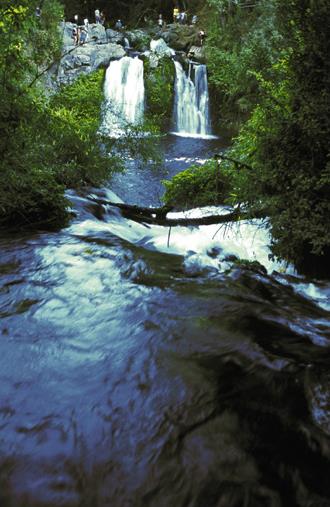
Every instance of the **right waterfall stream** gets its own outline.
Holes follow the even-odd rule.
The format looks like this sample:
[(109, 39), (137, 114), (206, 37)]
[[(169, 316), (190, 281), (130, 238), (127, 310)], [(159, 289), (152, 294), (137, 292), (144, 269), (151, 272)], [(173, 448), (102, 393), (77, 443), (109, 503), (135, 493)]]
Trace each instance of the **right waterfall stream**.
[(207, 76), (207, 70), (205, 65), (190, 63), (187, 75), (180, 62), (175, 61), (176, 76), (175, 87), (175, 96), (174, 117), (175, 133), (187, 137), (208, 137), (212, 135), (211, 124), (209, 110), (209, 100)]

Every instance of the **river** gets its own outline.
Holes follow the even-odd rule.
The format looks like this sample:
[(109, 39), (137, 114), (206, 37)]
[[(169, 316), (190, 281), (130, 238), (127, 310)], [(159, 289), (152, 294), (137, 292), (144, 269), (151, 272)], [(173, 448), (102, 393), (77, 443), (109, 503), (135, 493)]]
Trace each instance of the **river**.
[[(163, 163), (139, 165), (128, 159), (126, 173), (115, 175), (105, 188), (67, 193), (74, 215), (69, 227), (58, 232), (6, 233), (1, 236), (0, 287), (0, 507), (10, 507), (311, 507), (330, 506), (330, 384), (329, 361), (330, 337), (330, 283), (299, 277), (293, 267), (271, 260), (267, 222), (255, 221), (241, 225), (166, 228), (135, 223), (122, 217), (117, 208), (96, 204), (97, 197), (147, 206), (161, 204), (163, 189), (161, 181), (196, 163), (200, 164), (227, 145), (226, 139), (211, 137), (206, 66), (189, 66), (188, 76), (176, 61), (174, 128), (179, 135), (168, 135), (159, 140)], [(121, 135), (126, 122), (138, 122), (143, 115), (145, 100), (142, 61), (126, 57), (109, 65), (105, 86), (106, 104), (103, 125), (113, 135)], [(188, 210), (187, 216), (226, 212), (225, 208)]]
[[(268, 259), (267, 234), (258, 222), (227, 230), (216, 228), (174, 229), (170, 238), (162, 227), (148, 227), (125, 220), (116, 209), (96, 206), (88, 194), (117, 199), (115, 195), (138, 204), (158, 204), (161, 190), (159, 180), (216, 150), (215, 141), (196, 141), (169, 135), (164, 142), (165, 167), (156, 171), (131, 170), (115, 178), (110, 189), (91, 189), (86, 195), (68, 194), (76, 215), (69, 227), (56, 233), (5, 234), (1, 236), (0, 339), (0, 507), (189, 507), (330, 506), (330, 418), (329, 327), (330, 284), (306, 279)], [(266, 266), (236, 264), (235, 257), (256, 259)]]

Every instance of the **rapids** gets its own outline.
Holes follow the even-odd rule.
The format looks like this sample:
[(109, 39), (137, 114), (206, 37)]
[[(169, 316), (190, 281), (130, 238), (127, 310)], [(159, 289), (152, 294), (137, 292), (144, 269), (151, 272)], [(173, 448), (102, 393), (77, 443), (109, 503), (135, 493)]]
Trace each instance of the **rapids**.
[[(0, 341), (1, 399), (0, 404), (0, 506), (31, 507), (109, 507), (181, 507), (329, 505), (329, 439), (330, 435), (329, 316), (330, 286), (325, 283), (306, 280), (268, 261), (267, 234), (256, 222), (246, 229), (216, 232), (211, 228), (173, 231), (167, 248), (168, 231), (160, 227), (145, 227), (122, 218), (118, 210), (100, 208), (87, 197), (69, 193), (76, 216), (69, 228), (54, 234), (6, 235), (1, 238)], [(247, 254), (268, 266), (238, 264), (234, 259)], [(116, 196), (107, 189), (91, 189), (89, 193), (114, 200)]]

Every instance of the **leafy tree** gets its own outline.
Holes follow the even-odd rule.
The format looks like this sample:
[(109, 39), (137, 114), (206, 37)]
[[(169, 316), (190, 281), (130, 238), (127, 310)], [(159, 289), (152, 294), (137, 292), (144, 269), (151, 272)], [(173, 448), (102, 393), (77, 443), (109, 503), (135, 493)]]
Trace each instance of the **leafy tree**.
[(44, 6), (42, 20), (35, 16), (36, 3), (25, 0), (5, 0), (0, 6), (0, 223), (23, 223), (38, 222), (56, 226), (66, 218), (65, 202), (63, 196), (63, 188), (55, 181), (47, 164), (36, 164), (35, 155), (42, 148), (37, 142), (44, 124), (45, 103), (38, 88), (33, 85), (37, 76), (58, 53), (60, 46), (57, 24), (61, 9), (60, 4), (55, 0), (50, 1)]
[[(330, 184), (329, 144), (330, 132), (330, 65), (329, 58), (330, 44), (321, 19), (327, 19), (330, 13), (330, 7), (327, 1), (314, 2), (295, 0), (288, 1), (278, 0), (273, 2), (275, 28), (286, 47), (276, 48), (274, 61), (266, 61), (258, 70), (255, 65), (248, 64), (248, 74), (254, 78), (258, 89), (258, 102), (253, 108), (250, 119), (243, 125), (232, 149), (231, 155), (250, 164), (253, 169), (233, 172), (234, 199), (248, 204), (250, 208), (263, 207), (270, 216), (273, 239), (273, 251), (275, 255), (293, 261), (302, 271), (320, 274), (329, 273), (328, 259), (330, 244)], [(228, 96), (235, 97), (235, 91), (231, 90)]]

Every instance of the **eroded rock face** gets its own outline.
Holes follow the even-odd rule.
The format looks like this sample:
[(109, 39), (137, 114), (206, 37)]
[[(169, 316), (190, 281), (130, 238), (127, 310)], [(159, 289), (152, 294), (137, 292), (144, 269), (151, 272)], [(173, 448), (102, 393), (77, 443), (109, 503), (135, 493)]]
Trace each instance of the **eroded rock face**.
[[(86, 43), (75, 47), (71, 32), (77, 27), (72, 23), (62, 23), (60, 28), (63, 34), (63, 51), (64, 55), (60, 63), (57, 73), (57, 81), (63, 84), (67, 84), (72, 82), (82, 74), (88, 74), (96, 70), (100, 67), (107, 67), (112, 60), (119, 59), (126, 55), (125, 51), (121, 45), (115, 42), (120, 42), (117, 36), (113, 38), (113, 33), (109, 39), (113, 41), (108, 43), (108, 34), (103, 26), (99, 24), (93, 24), (89, 25), (88, 38)], [(111, 31), (120, 36), (117, 32)]]
[(99, 24), (90, 24), (89, 27), (89, 40), (92, 40), (98, 43), (98, 44), (103, 43), (107, 43), (107, 36), (106, 31), (103, 25)]
[(188, 57), (193, 60), (199, 63), (205, 63), (206, 59), (205, 51), (204, 47), (198, 46), (192, 46), (189, 51), (188, 53)]
[(94, 71), (100, 67), (107, 67), (112, 60), (119, 59), (125, 56), (125, 50), (118, 44), (107, 43), (102, 45), (94, 44), (87, 44), (79, 46), (62, 58), (58, 73), (58, 81), (65, 84), (72, 82), (80, 75), (84, 74), (88, 74)]
[(119, 44), (123, 44), (125, 38), (123, 34), (117, 31), (111, 29), (107, 29), (106, 32), (107, 41), (112, 43)]

